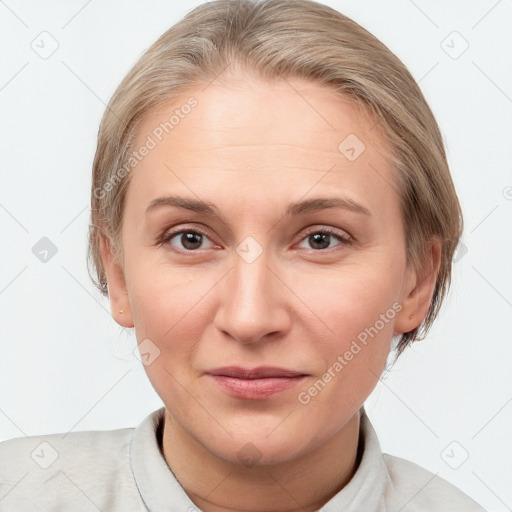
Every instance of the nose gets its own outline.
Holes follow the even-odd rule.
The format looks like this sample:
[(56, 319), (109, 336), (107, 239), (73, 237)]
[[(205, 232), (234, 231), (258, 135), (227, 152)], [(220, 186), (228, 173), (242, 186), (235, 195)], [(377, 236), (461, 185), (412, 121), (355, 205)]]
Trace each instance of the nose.
[(279, 278), (277, 270), (265, 251), (254, 261), (248, 262), (235, 253), (233, 267), (223, 281), (220, 302), (216, 312), (214, 325), (222, 332), (237, 341), (244, 344), (255, 344), (264, 341), (270, 341), (281, 336), (290, 329), (291, 323), (289, 291), (283, 283), (283, 277)]

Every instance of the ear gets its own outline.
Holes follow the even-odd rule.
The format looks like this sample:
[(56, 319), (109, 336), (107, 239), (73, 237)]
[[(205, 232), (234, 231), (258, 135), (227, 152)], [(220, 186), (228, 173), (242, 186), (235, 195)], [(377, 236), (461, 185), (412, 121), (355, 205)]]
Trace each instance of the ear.
[(134, 327), (133, 318), (124, 276), (124, 272), (121, 266), (115, 259), (110, 239), (101, 235), (100, 246), (101, 256), (106, 275), (108, 285), (110, 305), (113, 318), (119, 324), (124, 327), (130, 328)]
[(441, 260), (441, 243), (438, 239), (434, 239), (428, 244), (424, 258), (422, 268), (418, 270), (414, 269), (411, 263), (407, 269), (407, 273), (402, 292), (402, 296), (400, 301), (402, 308), (399, 313), (395, 316), (394, 335), (409, 332), (420, 326), (427, 314), (430, 306), (436, 283)]

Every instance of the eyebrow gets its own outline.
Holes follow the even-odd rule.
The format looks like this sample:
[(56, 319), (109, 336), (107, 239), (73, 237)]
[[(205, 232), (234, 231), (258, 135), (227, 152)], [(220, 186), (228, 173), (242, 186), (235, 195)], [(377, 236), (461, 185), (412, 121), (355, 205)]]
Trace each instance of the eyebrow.
[[(342, 208), (360, 214), (371, 216), (370, 210), (348, 197), (336, 196), (338, 197), (318, 198), (300, 201), (290, 204), (285, 213), (286, 216), (301, 215), (324, 209), (335, 208)], [(183, 208), (193, 212), (219, 216), (218, 208), (213, 204), (198, 200), (177, 196), (165, 196), (152, 200), (146, 210), (146, 214), (155, 209), (163, 206)]]
[(360, 214), (371, 216), (371, 211), (351, 198), (338, 196), (339, 197), (318, 198), (296, 202), (289, 205), (286, 211), (286, 216), (304, 214), (315, 211), (331, 208), (341, 208)]

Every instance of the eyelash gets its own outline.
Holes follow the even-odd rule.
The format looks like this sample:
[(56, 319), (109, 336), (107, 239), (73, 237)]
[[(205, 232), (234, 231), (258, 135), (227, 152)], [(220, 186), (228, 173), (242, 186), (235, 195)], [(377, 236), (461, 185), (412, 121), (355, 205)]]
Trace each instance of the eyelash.
[[(326, 253), (336, 249), (338, 245), (343, 246), (349, 246), (354, 243), (354, 239), (349, 236), (344, 236), (340, 234), (335, 230), (331, 228), (326, 227), (324, 228), (313, 228), (305, 233), (301, 241), (301, 242), (314, 234), (327, 234), (337, 239), (340, 243), (333, 247), (325, 249), (311, 249), (311, 251), (318, 253)], [(208, 234), (200, 230), (193, 228), (195, 229), (181, 229), (174, 231), (164, 233), (157, 243), (160, 246), (170, 242), (175, 237), (182, 234), (189, 233), (200, 235), (209, 239)], [(200, 252), (200, 249), (194, 250), (178, 250), (173, 248), (174, 251), (183, 254), (190, 254)]]

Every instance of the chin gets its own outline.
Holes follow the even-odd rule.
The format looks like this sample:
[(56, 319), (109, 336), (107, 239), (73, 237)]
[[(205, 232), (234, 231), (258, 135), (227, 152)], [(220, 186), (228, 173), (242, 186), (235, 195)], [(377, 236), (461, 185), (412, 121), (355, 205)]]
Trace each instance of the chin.
[(214, 452), (216, 456), (232, 464), (240, 465), (249, 469), (255, 467), (270, 466), (282, 464), (289, 462), (299, 456), (301, 451), (298, 446), (290, 445), (284, 446), (280, 442), (278, 447), (275, 443), (260, 443), (247, 440), (233, 441), (233, 447), (240, 446), (237, 450), (226, 452), (224, 445), (220, 452)]
[(256, 425), (252, 424), (249, 432), (247, 426), (244, 434), (234, 429), (227, 429), (238, 433), (232, 437), (226, 433), (219, 438), (208, 440), (204, 445), (209, 451), (219, 458), (232, 464), (236, 464), (250, 468), (260, 466), (268, 466), (286, 463), (307, 453), (315, 448), (315, 441), (316, 437), (314, 433), (309, 433), (303, 430), (297, 435), (298, 427), (290, 425), (286, 428), (278, 422), (274, 424), (274, 430), (266, 428), (258, 429)]

